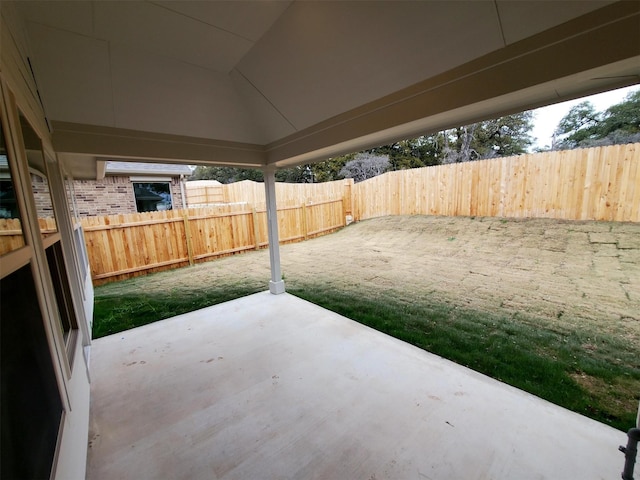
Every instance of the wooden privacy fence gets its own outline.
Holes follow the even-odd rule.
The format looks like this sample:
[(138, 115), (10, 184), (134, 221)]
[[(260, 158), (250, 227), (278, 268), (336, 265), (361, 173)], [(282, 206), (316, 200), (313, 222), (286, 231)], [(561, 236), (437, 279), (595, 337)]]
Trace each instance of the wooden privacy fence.
[[(0, 218), (0, 256), (23, 247), (25, 244), (20, 218), (7, 218), (9, 219)], [(55, 218), (51, 217), (43, 217), (38, 219), (41, 236), (45, 237), (58, 231)]]
[(640, 221), (640, 143), (533, 154), (391, 172), (353, 185), (352, 199), (354, 220), (359, 220), (388, 215), (427, 215), (513, 217), (542, 217), (575, 220), (593, 220), (635, 222)]
[[(83, 218), (82, 222), (93, 281), (97, 285), (110, 281), (119, 280), (146, 273), (180, 267), (218, 257), (268, 246), (266, 210), (247, 204), (231, 204), (203, 208)], [(305, 204), (278, 208), (278, 224), (281, 243), (295, 242), (330, 232), (345, 225), (343, 198)]]
[[(248, 203), (260, 208), (265, 208), (265, 195), (264, 184), (247, 180), (228, 184), (222, 184), (212, 181), (194, 181), (186, 182), (186, 194), (188, 207), (194, 207), (233, 203)], [(342, 198), (345, 202), (345, 210), (351, 215), (351, 187), (353, 183), (352, 178), (330, 182), (310, 184), (276, 183), (275, 187), (278, 205), (297, 206), (303, 203), (317, 203)]]
[[(279, 232), (282, 243), (298, 241), (332, 231), (345, 225), (348, 217), (356, 221), (387, 215), (449, 215), (511, 217), (543, 217), (574, 220), (594, 220), (640, 222), (640, 144), (623, 145), (534, 154), (392, 172), (355, 184), (350, 179), (319, 184), (276, 184)], [(235, 184), (211, 186), (200, 181), (198, 195), (214, 205), (183, 210), (82, 218), (93, 280), (97, 284), (150, 272), (192, 264), (216, 257), (267, 246), (266, 216), (263, 184), (244, 180)], [(18, 219), (0, 219), (0, 255), (24, 245)], [(55, 228), (55, 224), (40, 218), (43, 233)]]

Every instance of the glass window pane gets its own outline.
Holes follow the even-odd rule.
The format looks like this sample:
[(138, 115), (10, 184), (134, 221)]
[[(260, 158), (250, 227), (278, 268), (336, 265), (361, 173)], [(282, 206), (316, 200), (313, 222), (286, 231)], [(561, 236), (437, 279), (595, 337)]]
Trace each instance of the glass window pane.
[(41, 140), (23, 115), (21, 113), (20, 120), (24, 143), (30, 174), (31, 182), (41, 234), (44, 236), (57, 232), (57, 228), (53, 206), (50, 193), (49, 185), (46, 174), (46, 168), (43, 150)]
[(19, 207), (17, 201), (15, 188), (11, 170), (8, 161), (5, 139), (2, 128), (0, 128), (0, 256), (24, 246), (24, 239), (20, 217)]
[(64, 261), (63, 251), (60, 242), (56, 242), (46, 250), (47, 260), (56, 298), (59, 313), (60, 327), (69, 356), (73, 355), (72, 342), (74, 331), (78, 328), (72, 301), (67, 271)]
[(34, 197), (41, 234), (45, 237), (50, 234), (57, 232), (57, 226), (49, 189), (48, 179), (44, 176), (33, 172), (30, 175), (32, 190)]
[(67, 205), (68, 203), (73, 218), (78, 220), (78, 216), (77, 211), (75, 200), (75, 188), (73, 178), (69, 176), (65, 177), (65, 183), (67, 199)]
[(172, 200), (169, 182), (150, 182), (148, 183), (134, 183), (134, 191), (136, 202), (137, 211), (141, 212), (172, 210)]
[(63, 408), (44, 326), (43, 318), (37, 299), (31, 265), (26, 265), (0, 281), (0, 331), (1, 407), (0, 426), (1, 436), (0, 447), (1, 453), (0, 478), (50, 478)]

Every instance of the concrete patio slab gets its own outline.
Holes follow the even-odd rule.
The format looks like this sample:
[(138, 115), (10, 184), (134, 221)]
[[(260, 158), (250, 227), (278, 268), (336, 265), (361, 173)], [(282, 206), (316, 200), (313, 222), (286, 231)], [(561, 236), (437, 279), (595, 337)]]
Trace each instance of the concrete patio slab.
[(90, 480), (141, 479), (515, 479), (619, 479), (625, 458), (616, 448), (627, 441), (625, 434), (424, 351), (290, 295), (264, 292), (94, 341), (91, 356), (91, 425), (87, 476)]

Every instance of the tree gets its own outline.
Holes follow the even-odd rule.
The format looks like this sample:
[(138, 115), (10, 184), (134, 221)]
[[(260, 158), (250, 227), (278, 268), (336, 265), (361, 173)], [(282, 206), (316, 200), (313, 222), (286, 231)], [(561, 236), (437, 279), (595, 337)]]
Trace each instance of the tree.
[(533, 111), (527, 111), (479, 122), (476, 126), (471, 147), (479, 154), (479, 158), (491, 158), (517, 155), (526, 153), (527, 149), (533, 144), (533, 139), (530, 134), (533, 127)]
[(389, 157), (382, 155), (378, 155), (367, 153), (357, 153), (354, 158), (346, 163), (339, 174), (346, 178), (353, 178), (356, 183), (364, 180), (384, 173), (389, 167)]
[(442, 145), (436, 152), (439, 163), (457, 163), (480, 159), (516, 155), (525, 153), (533, 141), (530, 132), (533, 127), (533, 112), (527, 111), (505, 116), (447, 130), (437, 135), (436, 144)]
[[(312, 164), (277, 170), (275, 176), (277, 181), (281, 182), (294, 183), (323, 182), (337, 180), (345, 177), (340, 175), (340, 171), (348, 161), (353, 159), (356, 154), (348, 154)], [(244, 180), (250, 180), (258, 182), (263, 182), (263, 172), (259, 169), (246, 169), (230, 167), (220, 167), (198, 166), (188, 180), (216, 180), (222, 183), (226, 184)]]
[(587, 139), (595, 137), (599, 123), (601, 122), (601, 114), (596, 112), (595, 108), (591, 102), (585, 101), (571, 108), (567, 114), (561, 119), (554, 133), (557, 138), (557, 145), (560, 149), (564, 148), (568, 149), (575, 148)]
[(276, 171), (276, 180), (291, 183), (319, 183), (337, 180), (344, 178), (340, 173), (341, 170), (348, 161), (354, 158), (355, 154), (349, 154), (341, 156), (329, 158), (329, 159), (311, 164), (284, 169)]
[(451, 131), (445, 131), (443, 137), (443, 146), (441, 154), (442, 164), (458, 163), (468, 161), (479, 158), (479, 153), (472, 146), (474, 138), (474, 134), (477, 128), (478, 124), (459, 127)]
[(626, 96), (625, 100), (608, 108), (602, 116), (602, 120), (598, 126), (597, 136), (600, 138), (605, 138), (616, 134), (621, 137), (640, 133), (640, 89), (630, 93)]
[(263, 175), (261, 170), (257, 169), (246, 169), (230, 167), (220, 167), (198, 166), (191, 175), (188, 180), (216, 180), (224, 184), (232, 183), (244, 180), (263, 181)]
[(275, 178), (277, 182), (296, 183), (307, 183), (306, 166), (296, 166), (289, 168), (276, 170), (275, 174)]
[(640, 141), (640, 89), (628, 94), (623, 101), (610, 107), (603, 112), (597, 112), (592, 104), (587, 101), (573, 107), (560, 121), (555, 131), (559, 141), (554, 143), (554, 149), (566, 149), (627, 143)]
[(402, 140), (395, 143), (378, 147), (364, 151), (369, 154), (388, 156), (390, 164), (389, 170), (400, 170), (435, 165), (440, 163), (437, 158), (433, 140), (431, 136), (421, 136), (417, 138)]
[(330, 158), (324, 161), (318, 162), (310, 166), (314, 175), (314, 181), (319, 183), (338, 180), (344, 178), (340, 173), (342, 169), (348, 161), (352, 160), (355, 156), (355, 153), (349, 154)]

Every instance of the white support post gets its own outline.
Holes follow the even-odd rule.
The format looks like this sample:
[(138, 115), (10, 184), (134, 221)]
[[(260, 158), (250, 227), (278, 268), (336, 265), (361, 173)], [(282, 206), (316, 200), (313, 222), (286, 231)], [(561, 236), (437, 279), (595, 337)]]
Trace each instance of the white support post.
[(267, 167), (263, 170), (267, 213), (267, 218), (271, 279), (269, 283), (269, 289), (272, 294), (280, 294), (285, 292), (285, 285), (282, 277), (280, 261), (279, 238), (278, 229), (277, 208), (275, 190), (275, 167)]

